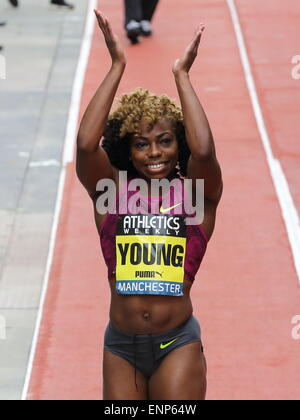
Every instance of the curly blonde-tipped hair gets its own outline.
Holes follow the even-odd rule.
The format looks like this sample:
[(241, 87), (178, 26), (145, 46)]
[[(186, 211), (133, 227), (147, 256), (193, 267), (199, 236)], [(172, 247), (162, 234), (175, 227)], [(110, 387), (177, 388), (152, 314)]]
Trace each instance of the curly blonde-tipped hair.
[(177, 106), (176, 101), (163, 94), (159, 96), (152, 93), (145, 89), (137, 88), (133, 92), (125, 94), (120, 98), (118, 106), (114, 112), (109, 115), (109, 120), (117, 120), (122, 121), (120, 132), (120, 136), (123, 137), (128, 133), (134, 134), (138, 134), (141, 120), (145, 121), (149, 125), (150, 129), (161, 119), (163, 118), (175, 123), (183, 121), (183, 114), (181, 108)]
[(143, 120), (147, 122), (150, 129), (161, 119), (166, 119), (173, 125), (178, 143), (179, 149), (179, 158), (177, 174), (183, 177), (187, 175), (187, 170), (188, 160), (190, 156), (190, 150), (187, 143), (182, 110), (177, 106), (176, 102), (165, 95), (157, 96), (142, 88), (138, 88), (132, 92), (125, 94), (121, 97), (115, 110), (109, 116), (101, 145), (106, 152), (112, 165), (120, 170), (128, 172), (130, 176), (138, 176), (137, 172), (130, 159), (130, 144), (133, 134), (140, 134), (140, 122)]

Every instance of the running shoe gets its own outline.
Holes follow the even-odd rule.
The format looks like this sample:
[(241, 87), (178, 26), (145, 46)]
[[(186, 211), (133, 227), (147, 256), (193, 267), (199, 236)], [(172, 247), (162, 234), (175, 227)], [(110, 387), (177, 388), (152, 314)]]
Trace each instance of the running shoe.
[(126, 26), (127, 36), (132, 43), (133, 44), (135, 44), (139, 43), (139, 37), (141, 34), (141, 28), (140, 23), (134, 20), (131, 20)]
[(57, 5), (58, 6), (62, 6), (66, 7), (70, 9), (74, 9), (74, 5), (73, 4), (68, 2), (64, 0), (51, 0), (51, 4)]
[(10, 4), (14, 7), (18, 7), (19, 6), (18, 1), (19, 0), (9, 0)]
[(143, 20), (140, 22), (141, 32), (143, 36), (151, 36), (152, 34), (152, 26), (150, 22), (151, 21)]

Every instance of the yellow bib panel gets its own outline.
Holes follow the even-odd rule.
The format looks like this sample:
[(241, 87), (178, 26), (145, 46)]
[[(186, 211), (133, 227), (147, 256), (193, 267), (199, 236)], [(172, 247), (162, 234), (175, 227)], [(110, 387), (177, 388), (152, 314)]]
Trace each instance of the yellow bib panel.
[(116, 245), (116, 289), (119, 294), (132, 294), (139, 295), (144, 294), (178, 296), (183, 296), (184, 270), (184, 266), (186, 251), (186, 226), (183, 216), (173, 215), (124, 215), (119, 218), (117, 226)]

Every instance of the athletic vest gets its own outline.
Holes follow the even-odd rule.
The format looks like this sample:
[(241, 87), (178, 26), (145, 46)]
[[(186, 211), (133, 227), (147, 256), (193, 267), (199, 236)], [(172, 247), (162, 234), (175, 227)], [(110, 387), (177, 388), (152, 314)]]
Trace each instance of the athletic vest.
[[(186, 217), (192, 216), (186, 214), (183, 205), (179, 210), (175, 210), (179, 203), (183, 203), (184, 193), (184, 184), (182, 179), (178, 178), (182, 184), (181, 193), (171, 187), (169, 205), (163, 205), (165, 196), (157, 197), (143, 196), (140, 200), (141, 207), (146, 210), (138, 214), (135, 206), (130, 204), (130, 198), (138, 191), (128, 191), (128, 186), (131, 178), (120, 192), (116, 200), (116, 214), (108, 213), (102, 223), (99, 233), (102, 252), (108, 269), (108, 279), (116, 279), (116, 289), (119, 294), (132, 295), (156, 295), (183, 296), (183, 287), (185, 281), (193, 282), (206, 251), (208, 241), (202, 225), (189, 225), (185, 223)], [(119, 208), (120, 202), (129, 206), (127, 214), (119, 214)], [(150, 202), (157, 203), (158, 212), (151, 214)]]

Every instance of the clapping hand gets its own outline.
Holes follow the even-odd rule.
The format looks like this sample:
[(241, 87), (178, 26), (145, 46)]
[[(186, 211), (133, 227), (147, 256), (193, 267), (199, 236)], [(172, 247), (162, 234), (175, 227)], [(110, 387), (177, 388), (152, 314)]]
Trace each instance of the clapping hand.
[(205, 27), (203, 23), (201, 23), (195, 34), (191, 43), (189, 44), (181, 58), (176, 60), (173, 66), (173, 71), (174, 75), (176, 75), (180, 73), (186, 73), (188, 74), (198, 54), (198, 51), (201, 40)]
[(106, 44), (112, 59), (113, 64), (117, 63), (126, 65), (127, 61), (124, 49), (117, 35), (113, 32), (109, 21), (99, 10), (95, 10), (95, 14), (100, 28), (104, 36)]

